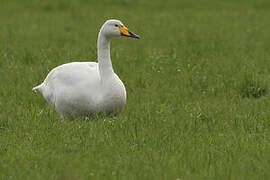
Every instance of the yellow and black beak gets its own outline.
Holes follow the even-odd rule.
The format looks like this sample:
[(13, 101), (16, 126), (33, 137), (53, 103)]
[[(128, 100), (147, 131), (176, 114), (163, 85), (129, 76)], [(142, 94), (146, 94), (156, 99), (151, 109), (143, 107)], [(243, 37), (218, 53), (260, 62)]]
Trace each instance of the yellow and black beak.
[(125, 36), (135, 38), (140, 39), (140, 36), (139, 36), (132, 32), (128, 30), (128, 28), (124, 26), (120, 26), (119, 28), (122, 36)]

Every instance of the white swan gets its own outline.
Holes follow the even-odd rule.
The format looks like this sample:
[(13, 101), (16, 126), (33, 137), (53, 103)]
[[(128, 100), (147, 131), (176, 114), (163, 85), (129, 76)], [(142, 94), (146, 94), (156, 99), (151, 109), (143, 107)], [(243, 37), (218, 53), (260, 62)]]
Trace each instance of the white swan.
[(70, 117), (91, 116), (91, 114), (98, 112), (112, 113), (121, 111), (124, 107), (126, 103), (126, 92), (124, 84), (114, 72), (110, 56), (110, 40), (115, 37), (124, 36), (135, 38), (139, 38), (139, 36), (133, 33), (126, 28), (120, 20), (107, 20), (103, 25), (100, 30), (97, 43), (98, 49), (98, 63), (94, 62), (74, 62), (61, 65), (50, 71), (43, 83), (42, 83), (31, 90), (41, 92), (48, 103), (63, 117)]

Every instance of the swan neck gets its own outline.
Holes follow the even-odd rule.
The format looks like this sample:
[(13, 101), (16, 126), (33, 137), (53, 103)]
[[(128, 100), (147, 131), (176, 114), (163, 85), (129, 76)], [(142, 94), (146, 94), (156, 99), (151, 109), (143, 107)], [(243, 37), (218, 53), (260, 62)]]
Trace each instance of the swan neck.
[(112, 76), (113, 72), (114, 73), (110, 56), (110, 39), (109, 39), (101, 33), (103, 32), (101, 30), (98, 36), (98, 43), (97, 41), (98, 47), (98, 62), (101, 79), (106, 79)]

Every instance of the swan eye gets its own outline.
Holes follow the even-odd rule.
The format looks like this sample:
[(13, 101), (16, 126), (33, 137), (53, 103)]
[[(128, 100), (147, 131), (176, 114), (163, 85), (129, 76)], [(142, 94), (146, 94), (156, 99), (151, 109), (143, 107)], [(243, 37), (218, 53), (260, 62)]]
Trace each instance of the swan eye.
[(116, 27), (118, 27), (118, 24), (113, 25)]

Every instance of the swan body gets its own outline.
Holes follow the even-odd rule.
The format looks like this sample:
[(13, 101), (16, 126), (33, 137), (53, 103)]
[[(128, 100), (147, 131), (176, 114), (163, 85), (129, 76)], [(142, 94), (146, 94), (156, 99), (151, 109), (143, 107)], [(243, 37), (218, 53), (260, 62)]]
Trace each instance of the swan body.
[(90, 116), (94, 113), (104, 112), (107, 113), (117, 113), (123, 110), (126, 103), (126, 91), (123, 83), (118, 76), (114, 73), (110, 57), (110, 40), (115, 37), (120, 36), (125, 36), (137, 38), (140, 37), (130, 31), (118, 20), (109, 20), (104, 23), (98, 35), (98, 63), (94, 62), (74, 62), (61, 65), (50, 71), (43, 83), (33, 88), (33, 91), (39, 91), (50, 105), (63, 117), (71, 117)]

